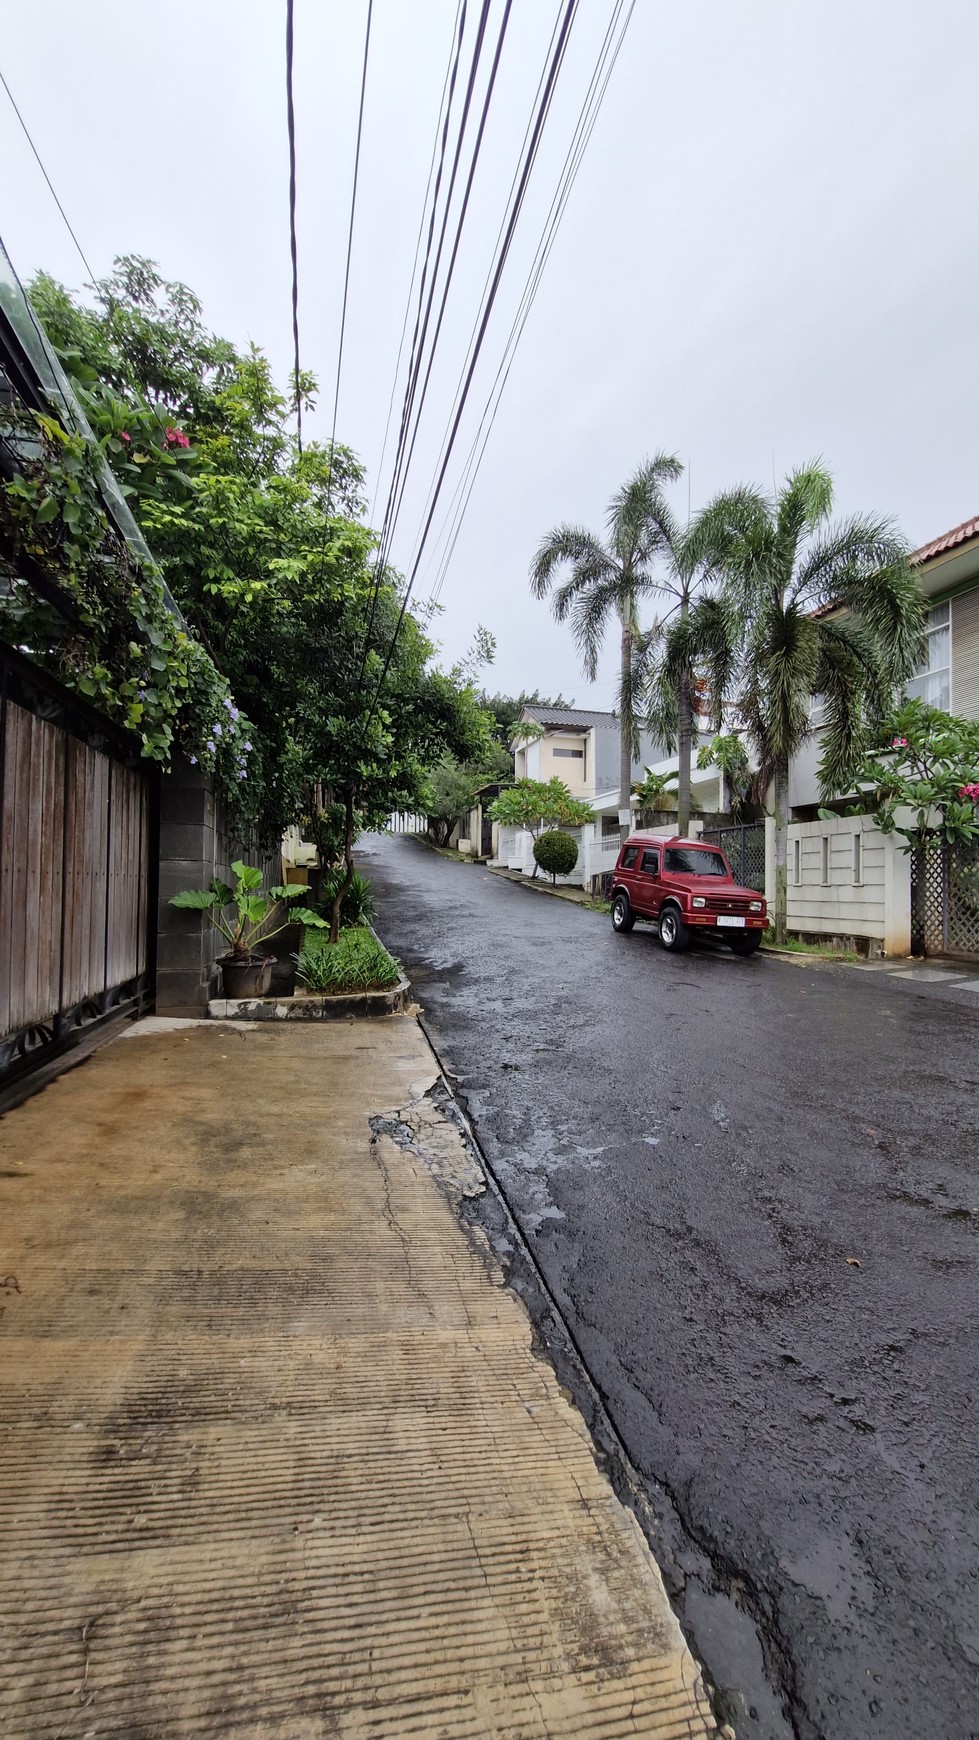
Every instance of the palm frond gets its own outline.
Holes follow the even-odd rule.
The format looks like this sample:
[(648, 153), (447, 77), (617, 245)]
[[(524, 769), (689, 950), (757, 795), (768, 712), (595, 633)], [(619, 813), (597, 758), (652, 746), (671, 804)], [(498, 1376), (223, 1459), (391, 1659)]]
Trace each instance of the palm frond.
[(604, 577), (613, 564), (610, 554), (595, 537), (584, 528), (562, 523), (541, 542), (530, 572), (531, 589), (535, 597), (542, 600), (551, 588), (556, 570), (565, 564), (570, 565), (581, 586), (587, 585), (595, 578)]
[(777, 498), (777, 531), (780, 544), (785, 551), (796, 549), (801, 538), (813, 532), (832, 512), (833, 484), (831, 475), (819, 461), (812, 461), (789, 475)]
[(623, 583), (617, 571), (588, 585), (575, 588), (570, 580), (555, 596), (554, 607), (559, 620), (567, 620), (582, 661), (584, 671), (589, 682), (596, 679), (599, 654), (610, 619), (621, 614), (623, 602)]

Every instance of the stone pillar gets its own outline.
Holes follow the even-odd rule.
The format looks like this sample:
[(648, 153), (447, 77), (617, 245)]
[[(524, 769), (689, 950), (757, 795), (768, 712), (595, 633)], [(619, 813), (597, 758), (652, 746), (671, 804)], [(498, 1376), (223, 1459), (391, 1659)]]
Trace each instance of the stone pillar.
[(210, 777), (181, 758), (176, 758), (171, 772), (162, 776), (160, 789), (159, 872), (157, 935), (156, 1013), (177, 1016), (206, 1016), (208, 999), (214, 994), (218, 975), (213, 963), (225, 945), (202, 913), (170, 907), (170, 896), (185, 889), (207, 888), (215, 874), (220, 852), (218, 809)]

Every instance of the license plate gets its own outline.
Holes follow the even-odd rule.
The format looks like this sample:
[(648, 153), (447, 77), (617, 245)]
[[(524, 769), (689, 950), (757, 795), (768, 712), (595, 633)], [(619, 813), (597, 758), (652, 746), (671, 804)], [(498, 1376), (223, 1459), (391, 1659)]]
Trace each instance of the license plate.
[(719, 915), (716, 920), (718, 927), (724, 927), (745, 928), (746, 924), (746, 919), (742, 916)]

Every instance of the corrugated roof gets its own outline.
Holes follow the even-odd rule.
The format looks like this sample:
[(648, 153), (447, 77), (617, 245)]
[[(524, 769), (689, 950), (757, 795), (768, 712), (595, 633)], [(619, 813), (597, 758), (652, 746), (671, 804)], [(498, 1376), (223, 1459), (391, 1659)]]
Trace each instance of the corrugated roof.
[(911, 558), (912, 563), (919, 565), (933, 557), (955, 548), (979, 536), (979, 516), (975, 516), (952, 529), (914, 552)]
[(601, 712), (568, 708), (553, 708), (538, 704), (527, 704), (523, 711), (544, 727), (566, 727), (581, 730), (586, 730), (596, 727), (618, 728), (618, 718), (613, 712)]

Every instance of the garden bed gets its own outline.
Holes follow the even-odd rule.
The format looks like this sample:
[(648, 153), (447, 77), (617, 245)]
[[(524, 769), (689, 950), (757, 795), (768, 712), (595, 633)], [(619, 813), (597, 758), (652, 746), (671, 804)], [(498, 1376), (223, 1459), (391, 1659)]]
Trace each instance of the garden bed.
[(332, 946), (322, 932), (305, 933), (299, 957), (298, 974), (304, 981), (291, 996), (274, 995), (258, 998), (212, 999), (207, 1006), (211, 1018), (253, 1020), (296, 1020), (313, 1021), (357, 1017), (374, 1017), (406, 1012), (411, 1002), (410, 984), (396, 960), (390, 956), (370, 926), (365, 924), (341, 932), (339, 943)]

